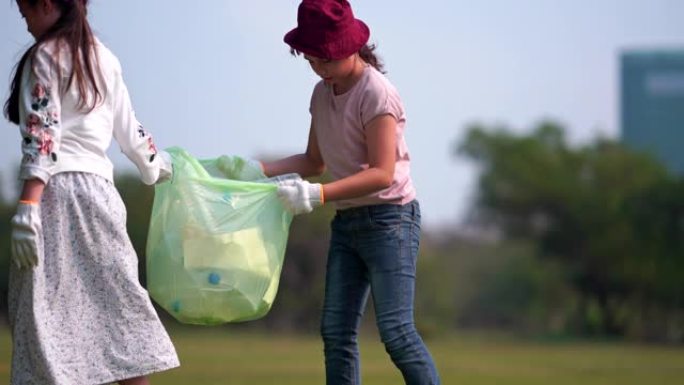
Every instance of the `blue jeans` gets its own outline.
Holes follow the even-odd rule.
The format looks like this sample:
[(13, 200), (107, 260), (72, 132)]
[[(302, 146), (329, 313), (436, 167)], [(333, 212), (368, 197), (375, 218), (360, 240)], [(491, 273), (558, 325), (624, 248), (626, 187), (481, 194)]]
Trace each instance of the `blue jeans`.
[(321, 325), (321, 333), (324, 343), (327, 385), (361, 385), (359, 354), (357, 340), (358, 330), (368, 297), (372, 292), (378, 329), (386, 350), (403, 375), (405, 383), (409, 385), (435, 385), (441, 383), (431, 356), (415, 328), (413, 314), (416, 265), (420, 234), (420, 209), (417, 200), (402, 206), (386, 204), (339, 210), (332, 223), (332, 234), (327, 265), (325, 297)]

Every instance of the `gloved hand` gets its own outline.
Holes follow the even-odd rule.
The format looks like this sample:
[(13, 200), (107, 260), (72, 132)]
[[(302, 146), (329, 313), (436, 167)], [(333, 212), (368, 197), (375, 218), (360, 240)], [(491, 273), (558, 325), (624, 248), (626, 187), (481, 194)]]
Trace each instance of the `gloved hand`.
[(287, 210), (296, 215), (311, 212), (314, 208), (324, 204), (324, 199), (322, 185), (318, 183), (311, 183), (304, 180), (290, 179), (278, 183), (278, 196)]
[(11, 221), (12, 232), (11, 243), (12, 259), (18, 268), (30, 268), (38, 264), (38, 238), (42, 231), (42, 223), (40, 217), (40, 207), (38, 203), (33, 203), (22, 201), (18, 204), (16, 213)]
[(171, 179), (173, 175), (173, 163), (171, 155), (167, 152), (162, 150), (157, 153), (158, 158), (160, 163), (159, 175), (155, 183), (156, 184), (164, 182)]

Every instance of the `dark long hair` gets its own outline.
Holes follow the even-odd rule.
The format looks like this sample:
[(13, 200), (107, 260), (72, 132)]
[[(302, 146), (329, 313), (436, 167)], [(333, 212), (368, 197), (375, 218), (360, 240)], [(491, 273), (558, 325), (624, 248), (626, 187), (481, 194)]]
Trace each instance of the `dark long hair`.
[[(35, 43), (27, 49), (15, 67), (13, 78), (10, 87), (10, 95), (4, 106), (4, 112), (7, 119), (15, 124), (19, 124), (19, 99), (22, 71), (27, 61), (31, 60), (40, 45), (54, 40), (59, 44), (66, 43), (72, 60), (71, 72), (68, 77), (68, 81), (65, 89), (69, 89), (75, 81), (79, 94), (78, 108), (87, 108), (89, 112), (96, 107), (103, 99), (103, 95), (98, 86), (96, 76), (99, 69), (97, 58), (93, 49), (94, 45), (94, 37), (87, 19), (87, 6), (88, 0), (52, 0), (54, 4), (60, 7), (62, 14), (52, 27), (41, 36), (37, 38)], [(39, 0), (26, 0), (31, 7), (35, 7)], [(89, 91), (93, 92), (93, 98), (88, 100)], [(58, 53), (62, 50), (58, 49)]]
[[(384, 63), (381, 62), (375, 53), (376, 45), (374, 44), (366, 44), (360, 49), (358, 53), (362, 60), (375, 68), (380, 72), (384, 74)], [(291, 47), (290, 52), (294, 56), (301, 55), (301, 52)]]
[(361, 48), (359, 52), (359, 56), (368, 64), (372, 66), (382, 73), (385, 73), (384, 68), (384, 63), (381, 62), (375, 53), (376, 45), (374, 44), (366, 44)]

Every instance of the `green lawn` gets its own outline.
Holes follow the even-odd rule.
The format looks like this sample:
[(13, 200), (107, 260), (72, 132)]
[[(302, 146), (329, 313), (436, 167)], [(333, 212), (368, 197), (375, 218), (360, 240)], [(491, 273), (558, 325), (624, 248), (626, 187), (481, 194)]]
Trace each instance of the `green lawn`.
[[(615, 343), (535, 343), (506, 338), (486, 338), (469, 335), (455, 335), (426, 341), (436, 360), (444, 385), (684, 385), (684, 348), (655, 347)], [(182, 361), (182, 368), (151, 376), (153, 385), (263, 385), (267, 384), (294, 385), (324, 385), (322, 349), (320, 341), (314, 336), (303, 336), (233, 333), (230, 328), (208, 328), (196, 330), (179, 329), (170, 331)], [(374, 334), (369, 333), (361, 341), (363, 383), (370, 385), (394, 385), (403, 384), (399, 373), (392, 365)], [(8, 383), (10, 338), (6, 328), (0, 328), (0, 383)]]

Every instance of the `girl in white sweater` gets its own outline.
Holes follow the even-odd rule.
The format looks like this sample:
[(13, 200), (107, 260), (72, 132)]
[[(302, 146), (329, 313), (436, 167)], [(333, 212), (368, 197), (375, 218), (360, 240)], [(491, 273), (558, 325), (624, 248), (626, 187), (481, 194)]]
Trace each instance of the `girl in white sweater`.
[(136, 120), (117, 58), (92, 35), (87, 19), (87, 0), (17, 0), (18, 7), (35, 41), (18, 63), (5, 109), (6, 117), (20, 127), (22, 154), (20, 176), (23, 186), (16, 214), (12, 220), (12, 267), (10, 272), (9, 309), (13, 340), (11, 381), (12, 385), (35, 384), (98, 384), (116, 382), (128, 385), (149, 383), (145, 375), (179, 366), (176, 352), (153, 307), (147, 293), (138, 282), (137, 257), (126, 232), (126, 210), (112, 180), (112, 163), (105, 154), (113, 136), (139, 170), (143, 183), (152, 184), (170, 178), (172, 170), (168, 155), (156, 149), (151, 136)]

